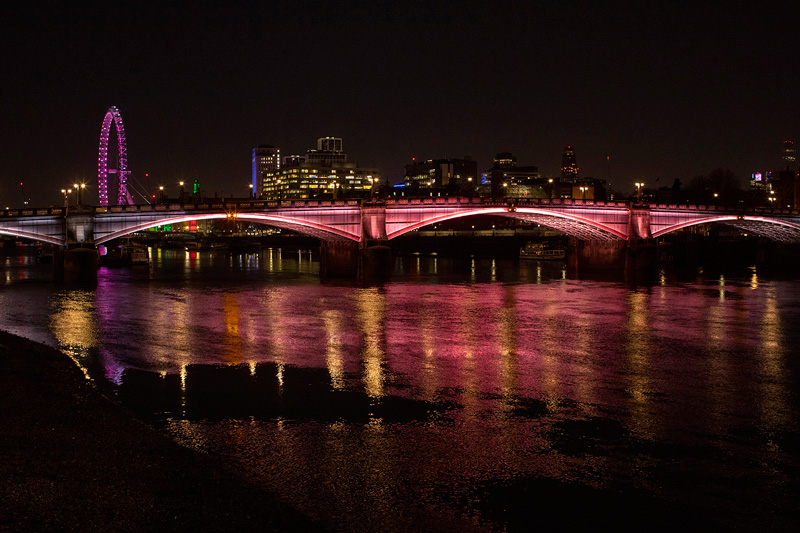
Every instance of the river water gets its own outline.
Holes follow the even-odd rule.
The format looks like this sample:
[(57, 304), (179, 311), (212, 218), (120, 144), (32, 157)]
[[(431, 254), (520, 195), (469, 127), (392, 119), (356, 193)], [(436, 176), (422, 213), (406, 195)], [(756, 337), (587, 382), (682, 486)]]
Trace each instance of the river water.
[(623, 280), (571, 279), (559, 264), (503, 259), (409, 255), (395, 258), (393, 278), (381, 284), (320, 280), (315, 252), (273, 248), (254, 253), (154, 251), (151, 267), (100, 269), (96, 289), (71, 289), (51, 283), (49, 266), (36, 264), (26, 252), (1, 256), (0, 328), (61, 349), (101, 386), (110, 388), (126, 407), (186, 445), (212, 454), (331, 528), (356, 531), (586, 529), (609, 526), (619, 529), (791, 529), (796, 522), (800, 482), (800, 281), (768, 276), (753, 269), (677, 276), (666, 269), (639, 286)]

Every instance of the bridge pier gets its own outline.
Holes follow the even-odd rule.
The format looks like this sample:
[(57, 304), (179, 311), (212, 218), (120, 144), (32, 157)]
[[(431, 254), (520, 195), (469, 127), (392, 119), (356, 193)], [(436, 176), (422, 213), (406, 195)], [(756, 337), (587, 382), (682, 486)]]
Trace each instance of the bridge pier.
[(320, 245), (320, 276), (323, 278), (353, 278), (358, 275), (359, 267), (359, 243), (354, 241), (344, 240), (325, 241), (323, 240)]
[(60, 283), (74, 284), (97, 284), (98, 254), (96, 249), (85, 247), (79, 247), (71, 249), (61, 246), (54, 249), (53, 272), (53, 280)]
[(384, 243), (375, 244), (360, 249), (358, 279), (377, 280), (388, 278), (391, 272), (391, 250), (387, 241)]
[(622, 240), (602, 241), (580, 240), (576, 238), (570, 238), (567, 254), (568, 267), (573, 271), (611, 269), (620, 269), (625, 267), (628, 248), (627, 242)]
[(60, 283), (96, 284), (99, 259), (97, 250), (94, 244), (94, 214), (92, 208), (84, 209), (77, 207), (67, 215), (65, 224), (67, 246), (57, 247), (54, 256), (54, 279)]
[(358, 243), (353, 241), (322, 241), (320, 245), (320, 275), (323, 279), (332, 278), (385, 279), (391, 271), (391, 250), (387, 243), (372, 243), (368, 246), (362, 246)]

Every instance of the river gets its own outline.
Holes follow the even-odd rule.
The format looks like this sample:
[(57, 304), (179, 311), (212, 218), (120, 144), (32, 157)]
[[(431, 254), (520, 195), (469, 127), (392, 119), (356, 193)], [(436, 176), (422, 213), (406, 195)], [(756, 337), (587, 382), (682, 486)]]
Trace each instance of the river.
[(60, 349), (133, 412), (186, 445), (211, 454), (331, 528), (356, 531), (590, 529), (612, 525), (619, 529), (791, 529), (796, 522), (800, 482), (800, 281), (748, 269), (676, 275), (666, 268), (639, 285), (619, 279), (571, 279), (560, 264), (508, 259), (406, 255), (393, 258), (393, 276), (382, 284), (321, 280), (315, 251), (264, 249), (257, 253), (153, 251), (151, 267), (99, 269), (96, 289), (67, 288), (50, 282), (50, 270), (22, 248), (0, 256), (0, 328)]

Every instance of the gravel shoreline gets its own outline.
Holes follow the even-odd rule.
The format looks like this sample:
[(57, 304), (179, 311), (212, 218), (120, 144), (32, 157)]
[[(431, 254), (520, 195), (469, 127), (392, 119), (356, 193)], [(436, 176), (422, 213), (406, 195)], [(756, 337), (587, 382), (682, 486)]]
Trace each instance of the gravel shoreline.
[(0, 509), (0, 529), (18, 531), (72, 530), (93, 531), (135, 531), (167, 529), (173, 531), (320, 530), (319, 524), (219, 464), (211, 457), (184, 447), (135, 418), (96, 389), (64, 354), (43, 345), (0, 331)]

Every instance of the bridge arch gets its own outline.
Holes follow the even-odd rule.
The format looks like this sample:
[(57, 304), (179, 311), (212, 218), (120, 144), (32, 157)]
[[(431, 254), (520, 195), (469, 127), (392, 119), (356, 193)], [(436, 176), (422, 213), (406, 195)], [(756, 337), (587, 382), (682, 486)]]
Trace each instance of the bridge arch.
[(101, 244), (126, 235), (158, 226), (173, 224), (180, 224), (191, 221), (204, 220), (240, 220), (253, 221), (311, 236), (327, 242), (340, 241), (351, 241), (358, 242), (360, 239), (354, 235), (338, 229), (324, 226), (320, 224), (278, 215), (251, 213), (237, 213), (234, 217), (224, 213), (214, 213), (210, 214), (202, 214), (171, 216), (167, 216), (159, 218), (151, 218), (147, 221), (123, 225), (95, 238), (95, 244)]
[(391, 239), (402, 235), (424, 226), (458, 218), (482, 215), (491, 215), (509, 217), (538, 223), (583, 240), (627, 240), (628, 212), (624, 209), (609, 209), (607, 214), (594, 209), (597, 214), (598, 220), (567, 211), (558, 211), (527, 207), (491, 207), (486, 208), (455, 210), (441, 212), (406, 223), (400, 223), (390, 224), (390, 218), (387, 213), (387, 226), (394, 226), (391, 230), (387, 227), (387, 237)]
[(98, 157), (98, 192), (100, 206), (109, 206), (108, 189), (108, 146), (111, 124), (115, 125), (117, 133), (118, 151), (117, 173), (119, 182), (118, 205), (123, 205), (127, 203), (127, 151), (124, 124), (120, 113), (116, 106), (111, 106), (107, 112), (102, 123)]
[(0, 235), (6, 235), (14, 237), (29, 239), (35, 241), (56, 245), (64, 245), (65, 243), (63, 238), (53, 236), (20, 229), (3, 227), (4, 228), (0, 228)]
[(656, 238), (681, 229), (701, 224), (718, 223), (734, 227), (741, 230), (750, 232), (769, 239), (780, 242), (800, 242), (800, 223), (760, 216), (725, 215), (700, 218), (692, 220), (686, 220), (664, 227), (653, 232), (652, 236)]

